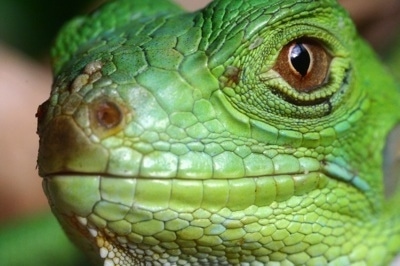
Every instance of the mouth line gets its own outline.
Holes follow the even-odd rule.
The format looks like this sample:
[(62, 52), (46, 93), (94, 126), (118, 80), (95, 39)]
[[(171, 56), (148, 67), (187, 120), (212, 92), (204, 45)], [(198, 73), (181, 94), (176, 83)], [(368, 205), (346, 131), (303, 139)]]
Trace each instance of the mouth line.
[(145, 180), (161, 181), (174, 180), (197, 182), (212, 180), (219, 181), (231, 181), (247, 179), (256, 179), (267, 178), (274, 179), (281, 181), (284, 179), (292, 179), (294, 184), (300, 186), (309, 182), (304, 181), (308, 179), (313, 179), (314, 176), (323, 176), (327, 179), (332, 179), (347, 183), (352, 185), (362, 192), (367, 192), (370, 188), (369, 184), (362, 179), (362, 178), (345, 167), (339, 165), (338, 163), (326, 161), (322, 165), (321, 169), (310, 171), (281, 173), (277, 174), (258, 175), (250, 175), (248, 176), (219, 178), (207, 177), (202, 178), (201, 174), (196, 178), (181, 177), (177, 176), (169, 177), (152, 176), (130, 175), (112, 174), (105, 172), (89, 172), (67, 171), (62, 171), (50, 173), (42, 176), (43, 179), (50, 179), (54, 177), (74, 177), (78, 178), (93, 177), (104, 177), (117, 180), (120, 179)]
[(351, 184), (359, 190), (363, 192), (370, 190), (370, 188), (369, 184), (358, 175), (359, 174), (353, 172), (349, 169), (344, 166), (342, 166), (338, 163), (326, 161), (322, 164), (322, 168), (321, 171), (330, 178), (333, 179), (339, 180), (339, 181)]
[(324, 174), (320, 171), (314, 171), (292, 172), (275, 174), (257, 175), (252, 175), (237, 177), (228, 177), (224, 178), (218, 177), (200, 177), (203, 175), (199, 174), (199, 177), (194, 177), (192, 178), (175, 176), (171, 177), (161, 177), (156, 175), (152, 176), (130, 175), (112, 174), (105, 172), (90, 172), (68, 171), (60, 171), (46, 174), (40, 177), (44, 179), (49, 179), (55, 177), (67, 176), (88, 177), (95, 177), (95, 176), (111, 178), (120, 179), (132, 179), (155, 180), (175, 180), (173, 179), (182, 180), (195, 181), (218, 180), (231, 180), (248, 179), (255, 178), (253, 179), (262, 178), (274, 178), (285, 177), (306, 176), (316, 174)]

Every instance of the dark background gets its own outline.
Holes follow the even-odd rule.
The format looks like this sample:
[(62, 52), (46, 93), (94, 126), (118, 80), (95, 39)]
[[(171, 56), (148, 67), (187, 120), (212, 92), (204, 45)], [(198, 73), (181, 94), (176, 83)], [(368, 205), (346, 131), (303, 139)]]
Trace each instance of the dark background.
[[(46, 55), (52, 40), (58, 30), (65, 21), (78, 14), (83, 14), (95, 8), (102, 1), (84, 0), (73, 0), (65, 1), (43, 0), (36, 1), (28, 0), (0, 0), (0, 41), (5, 42), (14, 47), (36, 57)], [(396, 0), (340, 0), (350, 11), (359, 26), (361, 31), (380, 52), (384, 52), (388, 44), (393, 39), (393, 31), (399, 25), (400, 1)], [(190, 9), (194, 9), (204, 5), (210, 0), (177, 0)]]

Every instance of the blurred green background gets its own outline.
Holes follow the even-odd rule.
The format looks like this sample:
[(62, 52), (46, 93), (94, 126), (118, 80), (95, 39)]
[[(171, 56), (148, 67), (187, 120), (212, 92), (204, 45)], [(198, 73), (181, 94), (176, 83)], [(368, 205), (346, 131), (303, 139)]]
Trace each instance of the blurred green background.
[[(97, 5), (102, 1), (86, 0), (75, 0), (65, 1), (43, 0), (36, 1), (26, 0), (0, 0), (0, 41), (25, 52), (30, 55), (35, 57), (47, 55), (50, 46), (57, 32), (65, 21), (78, 14), (84, 14), (96, 7), (94, 1)], [(365, 31), (365, 27), (370, 32), (371, 29), (378, 33), (385, 31), (394, 26), (392, 25), (377, 28), (378, 22), (387, 19), (398, 25), (399, 20), (397, 15), (400, 1), (396, 0), (371, 0), (367, 1), (355, 0), (340, 0), (346, 7), (350, 9), (362, 32), (382, 53), (386, 48), (381, 46), (383, 42), (386, 46), (386, 40), (375, 36), (371, 36), (371, 33)], [(177, 0), (190, 8), (191, 5), (197, 7), (200, 3), (209, 2), (200, 0)], [(379, 9), (374, 8), (374, 3), (379, 3)]]
[(34, 57), (40, 57), (47, 54), (50, 46), (57, 32), (64, 22), (76, 14), (83, 14), (93, 7), (93, 0), (75, 0), (65, 1), (43, 0), (36, 1), (28, 0), (0, 0), (0, 40), (17, 49), (21, 50)]
[[(41, 0), (37, 1), (27, 0), (0, 0), (0, 41), (4, 42), (35, 57), (46, 55), (57, 32), (65, 21), (78, 14), (84, 14), (93, 9), (103, 1), (85, 0), (56, 1), (48, 0)], [(390, 30), (394, 27), (398, 29), (399, 19), (398, 13), (400, 10), (400, 0), (338, 0), (350, 10), (361, 31), (366, 37), (380, 53), (385, 53), (387, 44), (392, 42)], [(206, 0), (178, 0), (178, 2), (184, 3), (187, 8), (196, 7), (204, 5), (199, 3), (209, 2)], [(387, 37), (382, 39), (380, 33)]]

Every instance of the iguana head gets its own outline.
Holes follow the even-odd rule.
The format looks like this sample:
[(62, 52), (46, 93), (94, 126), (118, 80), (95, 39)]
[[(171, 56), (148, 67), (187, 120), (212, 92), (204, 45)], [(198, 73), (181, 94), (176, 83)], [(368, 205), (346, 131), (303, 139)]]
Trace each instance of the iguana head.
[[(394, 84), (369, 48), (358, 36), (350, 19), (335, 1), (215, 1), (204, 9), (194, 13), (185, 13), (171, 4), (162, 2), (158, 7), (151, 1), (120, 1), (111, 2), (88, 16), (74, 21), (62, 31), (53, 51), (55, 79), (50, 98), (40, 108), (38, 129), (40, 144), (38, 163), (45, 190), (55, 214), (75, 241), (93, 251), (94, 257), (116, 265), (151, 262), (166, 263), (199, 263), (290, 262), (294, 264), (371, 261), (377, 257), (388, 260), (399, 247), (400, 226), (381, 232), (394, 218), (383, 209), (382, 152), (388, 132), (399, 122), (397, 104), (400, 95)], [(378, 239), (391, 239), (390, 245), (376, 244)]]

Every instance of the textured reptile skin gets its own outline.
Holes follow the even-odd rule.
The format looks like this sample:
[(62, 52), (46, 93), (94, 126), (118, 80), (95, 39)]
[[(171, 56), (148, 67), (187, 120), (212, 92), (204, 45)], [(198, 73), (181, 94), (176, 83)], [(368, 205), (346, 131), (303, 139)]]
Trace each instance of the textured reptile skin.
[(334, 1), (247, 0), (241, 1), (216, 0), (199, 12), (187, 13), (168, 1), (119, 0), (111, 2), (89, 15), (72, 21), (61, 31), (53, 50), (55, 80), (49, 100), (42, 104), (38, 113), (40, 144), (38, 164), (45, 191), (55, 214), (71, 238), (91, 256), (95, 263), (107, 265), (187, 264), (318, 265), (386, 265), (400, 249), (400, 214), (397, 210), (400, 203), (398, 193), (390, 199), (384, 199), (382, 155), (387, 135), (400, 120), (398, 109), (400, 92), (367, 45), (359, 37), (345, 11)]

